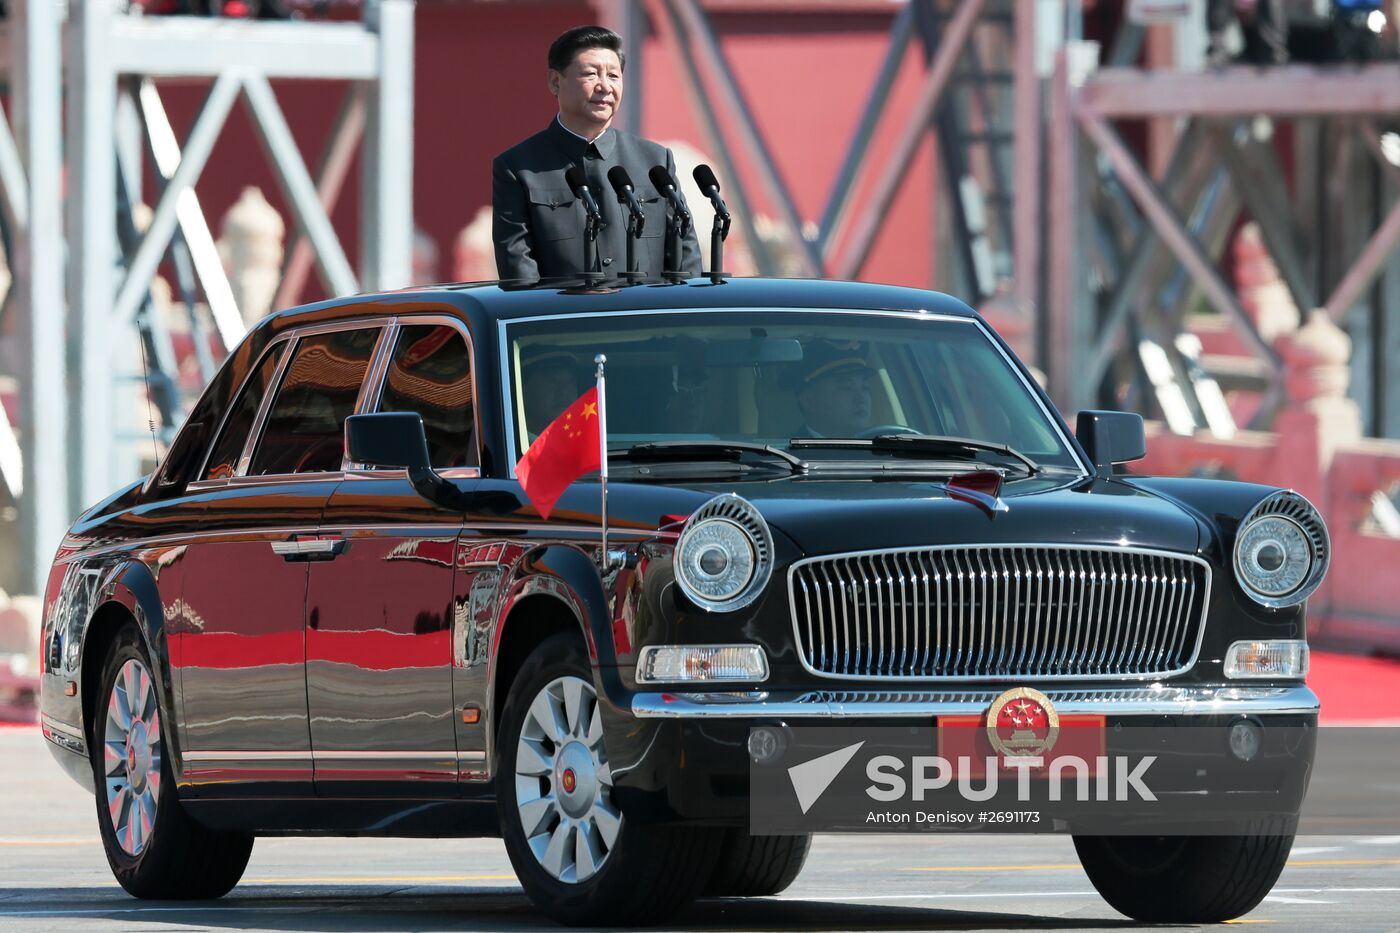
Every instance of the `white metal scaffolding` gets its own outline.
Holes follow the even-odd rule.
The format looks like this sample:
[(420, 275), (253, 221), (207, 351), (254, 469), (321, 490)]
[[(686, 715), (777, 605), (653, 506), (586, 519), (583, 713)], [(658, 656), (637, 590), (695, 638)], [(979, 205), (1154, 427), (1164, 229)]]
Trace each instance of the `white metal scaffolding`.
[[(406, 286), (411, 276), (414, 0), (367, 0), (361, 22), (301, 22), (128, 15), (112, 0), (70, 0), (67, 23), (54, 0), (17, 0), (11, 4), (10, 43), (0, 42), (0, 62), (10, 74), (13, 130), (0, 124), (0, 180), (14, 276), (10, 304), (22, 331), (20, 386), (24, 414), (15, 431), (0, 417), (0, 471), (21, 515), (19, 585), (32, 592), (43, 590), (41, 578), (72, 515), (111, 492), (122, 479), (135, 479), (133, 455), (121, 443), (136, 433), (131, 410), (113, 402), (132, 381), (131, 369), (144, 366), (156, 384), (173, 384), (168, 339), (150, 308), (150, 286), (162, 262), (171, 254), (207, 306), (222, 344), (231, 348), (245, 328), (194, 188), (232, 108), (241, 95), (291, 214), (293, 239), (277, 295), (282, 302), (294, 300), (313, 265), (329, 294)], [(273, 82), (291, 80), (349, 81), (346, 100), (316, 174), (309, 170), (276, 97)], [(361, 256), (357, 274), (329, 219), (357, 142), (361, 145)], [(158, 87), (172, 81), (206, 84), (208, 91), (187, 138), (179, 142), (166, 115)], [(132, 217), (147, 155), (157, 182), (152, 219), (139, 234)], [(146, 360), (122, 358), (123, 348), (134, 350), (139, 321)], [(160, 418), (167, 437), (178, 414), (165, 407)], [(59, 187), (66, 166), (67, 204)]]

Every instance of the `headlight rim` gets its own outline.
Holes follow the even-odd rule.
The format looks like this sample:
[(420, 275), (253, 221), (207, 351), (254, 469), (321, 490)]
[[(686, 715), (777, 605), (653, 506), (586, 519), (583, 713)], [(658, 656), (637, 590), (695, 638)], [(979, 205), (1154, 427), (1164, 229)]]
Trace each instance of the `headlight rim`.
[[(1302, 604), (1318, 589), (1330, 565), (1331, 547), (1326, 525), (1317, 509), (1303, 496), (1290, 489), (1271, 493), (1250, 509), (1237, 527), (1232, 548), (1232, 567), (1236, 581), (1242, 591), (1259, 605), (1272, 609), (1290, 608)], [(1266, 518), (1277, 518), (1290, 522), (1301, 531), (1310, 551), (1310, 564), (1300, 583), (1285, 594), (1274, 595), (1257, 590), (1248, 581), (1243, 570), (1241, 546), (1251, 525)]]
[[(773, 566), (773, 541), (771, 531), (758, 509), (736, 493), (725, 493), (708, 500), (688, 518), (679, 535), (673, 561), (675, 581), (687, 599), (700, 608), (713, 612), (732, 612), (749, 606), (762, 594), (771, 578)], [(746, 583), (731, 597), (719, 601), (699, 592), (685, 574), (683, 555), (694, 530), (706, 523), (720, 519), (738, 528), (747, 538), (753, 557), (753, 568)]]

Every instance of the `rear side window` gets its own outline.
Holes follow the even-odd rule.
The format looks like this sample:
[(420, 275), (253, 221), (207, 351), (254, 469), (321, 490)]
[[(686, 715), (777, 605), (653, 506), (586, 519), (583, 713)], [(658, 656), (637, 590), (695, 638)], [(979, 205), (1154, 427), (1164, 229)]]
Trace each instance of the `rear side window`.
[(431, 465), (440, 468), (478, 466), (469, 351), (461, 332), (449, 325), (422, 324), (402, 327), (386, 376), (379, 406), (380, 412), (415, 412), (423, 417)]
[(249, 476), (339, 471), (343, 460), (343, 419), (354, 413), (356, 402), (380, 333), (380, 328), (362, 328), (308, 336), (300, 340), (270, 409), (263, 433), (250, 465)]
[(235, 475), (240, 457), (261, 405), (270, 388), (287, 342), (278, 344), (265, 355), (239, 394), (210, 453), (203, 479), (210, 480), (227, 478)]

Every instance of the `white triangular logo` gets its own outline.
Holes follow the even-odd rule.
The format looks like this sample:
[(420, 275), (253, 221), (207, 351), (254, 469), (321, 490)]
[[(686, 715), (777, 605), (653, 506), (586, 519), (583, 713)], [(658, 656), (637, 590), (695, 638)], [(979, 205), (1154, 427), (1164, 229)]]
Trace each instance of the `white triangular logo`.
[(807, 813), (865, 742), (861, 741), (857, 743), (789, 768), (789, 774), (803, 814)]

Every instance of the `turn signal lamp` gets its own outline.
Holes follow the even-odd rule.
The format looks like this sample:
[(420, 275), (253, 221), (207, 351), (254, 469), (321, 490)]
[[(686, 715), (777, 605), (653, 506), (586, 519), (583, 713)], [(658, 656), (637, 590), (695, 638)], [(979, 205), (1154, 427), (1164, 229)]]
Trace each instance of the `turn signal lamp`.
[(712, 645), (708, 646), (653, 646), (643, 649), (638, 662), (636, 678), (639, 683), (712, 683), (761, 682), (768, 678), (768, 665), (762, 648), (756, 645)]

